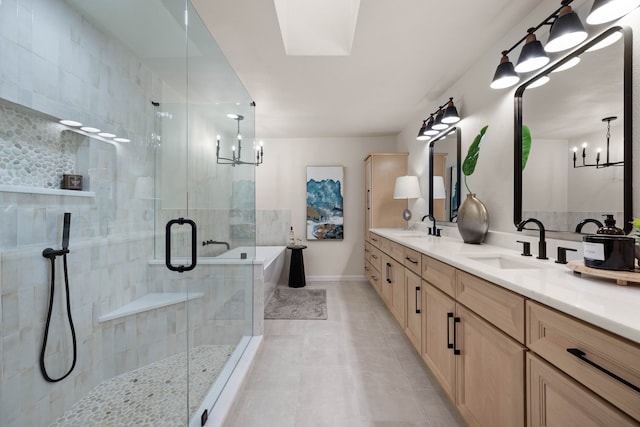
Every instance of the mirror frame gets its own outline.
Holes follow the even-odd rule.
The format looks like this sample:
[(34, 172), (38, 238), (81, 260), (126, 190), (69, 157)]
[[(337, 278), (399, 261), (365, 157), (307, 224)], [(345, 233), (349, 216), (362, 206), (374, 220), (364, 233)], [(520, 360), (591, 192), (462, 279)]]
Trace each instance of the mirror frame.
[(632, 168), (632, 153), (633, 149), (632, 130), (632, 54), (633, 50), (632, 43), (632, 31), (629, 27), (615, 26), (608, 29), (584, 45), (569, 54), (552, 66), (531, 78), (516, 89), (514, 101), (514, 225), (518, 225), (522, 220), (522, 185), (523, 181), (521, 164), (522, 154), (522, 121), (523, 102), (522, 97), (525, 90), (531, 83), (548, 74), (573, 58), (580, 55), (594, 45), (613, 33), (618, 31), (622, 31), (624, 44), (623, 67), (623, 88), (624, 94), (623, 109), (624, 113), (623, 136), (624, 145), (623, 198), (623, 219), (624, 223), (622, 227), (627, 235), (632, 230), (632, 181), (633, 177)]
[[(434, 148), (434, 143), (435, 143), (444, 139), (452, 133), (452, 131), (455, 131), (456, 155), (457, 155), (456, 164), (456, 177), (458, 185), (460, 187), (461, 171), (461, 130), (457, 125), (436, 136), (436, 137), (429, 142), (429, 182), (428, 186), (429, 190), (429, 206), (428, 208), (429, 214), (433, 216), (434, 207), (433, 190), (433, 170)], [(460, 195), (461, 191), (459, 191), (458, 198), (456, 202), (456, 209), (459, 209), (460, 205)], [(440, 223), (445, 222), (451, 223), (450, 218), (446, 221), (440, 220)]]

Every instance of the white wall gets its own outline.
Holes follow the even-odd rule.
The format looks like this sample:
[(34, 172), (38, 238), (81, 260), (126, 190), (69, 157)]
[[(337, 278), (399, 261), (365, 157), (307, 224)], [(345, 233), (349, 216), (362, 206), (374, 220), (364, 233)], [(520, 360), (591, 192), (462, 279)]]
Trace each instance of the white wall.
[[(517, 87), (504, 90), (493, 90), (489, 86), (500, 57), (500, 52), (520, 39), (528, 27), (541, 21), (559, 6), (557, 0), (545, 0), (526, 18), (505, 35), (492, 49), (479, 56), (478, 62), (452, 86), (442, 91), (441, 96), (427, 104), (428, 111), (419, 111), (399, 135), (397, 151), (410, 151), (409, 164), (410, 173), (419, 173), (424, 183), (423, 174), (429, 173), (424, 167), (426, 156), (426, 143), (415, 140), (416, 132), (425, 116), (448, 97), (454, 97), (458, 110), (463, 118), (458, 125), (462, 130), (462, 158), (466, 155), (467, 149), (483, 125), (490, 125), (481, 148), (475, 173), (468, 180), (470, 187), (486, 205), (490, 214), (490, 226), (492, 230), (515, 231), (513, 220), (513, 135), (514, 94)], [(592, 38), (614, 24), (633, 27), (634, 58), (638, 57), (640, 42), (640, 8), (616, 22), (594, 28), (590, 26), (587, 30), (592, 32), (588, 38)], [(638, 140), (640, 133), (640, 96), (636, 95), (633, 101), (633, 125), (634, 167), (634, 187), (640, 186), (640, 154)], [(633, 91), (637, 94), (640, 89), (640, 67), (637, 60), (633, 65)], [(640, 199), (636, 197), (633, 204), (633, 216), (640, 216)], [(414, 211), (423, 200), (409, 203)], [(519, 52), (517, 48), (510, 58), (515, 62)], [(423, 196), (427, 196), (426, 186), (422, 186)]]
[[(396, 138), (393, 136), (372, 138), (310, 138), (264, 139), (265, 149), (264, 163), (256, 169), (256, 210), (290, 210), (292, 225), (297, 238), (301, 237), (308, 248), (304, 251), (305, 271), (308, 280), (318, 276), (333, 277), (363, 277), (364, 261), (363, 249), (364, 245), (364, 160), (367, 154), (373, 152), (394, 152), (396, 147)], [(344, 241), (305, 241), (306, 211), (306, 166), (344, 166)]]

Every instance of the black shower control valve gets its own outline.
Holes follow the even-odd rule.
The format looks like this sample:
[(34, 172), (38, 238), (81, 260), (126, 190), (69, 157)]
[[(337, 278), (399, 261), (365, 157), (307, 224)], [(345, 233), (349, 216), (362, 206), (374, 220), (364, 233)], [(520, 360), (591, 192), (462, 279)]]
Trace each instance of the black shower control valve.
[(51, 248), (47, 248), (43, 250), (42, 255), (44, 257), (49, 259), (64, 255), (69, 253), (70, 251), (67, 249), (55, 250)]
[(518, 243), (522, 243), (523, 247), (523, 252), (520, 254), (523, 256), (532, 256), (530, 246), (531, 248), (530, 242), (526, 241), (517, 241)]
[(563, 264), (567, 264), (566, 255), (566, 251), (571, 251), (576, 252), (577, 250), (572, 248), (562, 247), (558, 247), (557, 250), (557, 259), (554, 263)]

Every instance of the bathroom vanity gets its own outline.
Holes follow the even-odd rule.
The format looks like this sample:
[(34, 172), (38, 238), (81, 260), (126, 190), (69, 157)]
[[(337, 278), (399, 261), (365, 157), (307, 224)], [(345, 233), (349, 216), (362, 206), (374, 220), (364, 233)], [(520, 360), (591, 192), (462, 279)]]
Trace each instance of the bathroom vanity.
[(371, 229), (365, 235), (365, 269), (368, 280), (380, 295), (422, 358), (469, 426), (534, 426), (547, 425), (616, 426), (639, 425), (640, 418), (640, 288), (619, 286), (613, 282), (576, 276), (569, 269), (550, 260), (542, 261), (520, 256), (518, 252), (490, 245), (468, 245), (452, 238), (431, 236), (417, 231), (394, 229)]

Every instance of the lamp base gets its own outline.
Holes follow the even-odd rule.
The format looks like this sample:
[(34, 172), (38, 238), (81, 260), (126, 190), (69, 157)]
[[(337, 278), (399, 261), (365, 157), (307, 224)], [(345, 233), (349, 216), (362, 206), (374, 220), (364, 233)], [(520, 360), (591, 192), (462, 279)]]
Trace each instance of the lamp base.
[(412, 213), (411, 212), (407, 207), (403, 212), (402, 216), (406, 223), (406, 225), (405, 230), (409, 230), (409, 221), (412, 217)]

